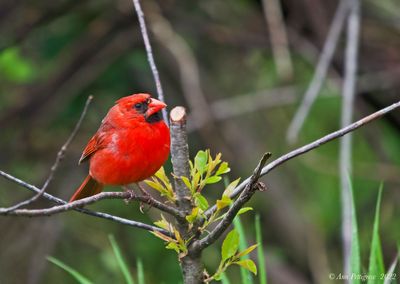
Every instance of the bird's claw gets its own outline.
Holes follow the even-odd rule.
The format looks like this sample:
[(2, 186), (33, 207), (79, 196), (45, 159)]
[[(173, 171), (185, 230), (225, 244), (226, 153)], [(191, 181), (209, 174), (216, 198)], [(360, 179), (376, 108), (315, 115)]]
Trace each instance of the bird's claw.
[(128, 204), (137, 197), (136, 196), (136, 195), (134, 191), (128, 188), (125, 188), (124, 186), (125, 193), (126, 191), (129, 195), (130, 196), (125, 199), (124, 200), (126, 204)]

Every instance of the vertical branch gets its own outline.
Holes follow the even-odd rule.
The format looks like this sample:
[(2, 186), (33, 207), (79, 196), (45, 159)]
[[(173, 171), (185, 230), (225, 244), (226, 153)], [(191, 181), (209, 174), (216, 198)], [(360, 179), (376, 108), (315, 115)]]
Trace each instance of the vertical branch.
[[(186, 121), (186, 112), (184, 107), (175, 107), (170, 114), (171, 147), (171, 156), (174, 175), (178, 177), (183, 176), (189, 177), (190, 172), (189, 163), (189, 151), (187, 142)], [(189, 247), (187, 255), (181, 258), (180, 263), (183, 275), (184, 284), (199, 284), (203, 282), (203, 265), (201, 261), (201, 251), (197, 251), (193, 250)], [(175, 189), (177, 197), (177, 207), (187, 215), (190, 213), (193, 207), (191, 200), (191, 192), (179, 178), (175, 178)], [(181, 220), (178, 220), (178, 228), (182, 236), (186, 239), (188, 232), (188, 224), (185, 219)]]
[[(140, 26), (141, 32), (145, 46), (148, 61), (155, 81), (159, 100), (165, 102), (163, 91), (160, 80), (158, 70), (155, 63), (151, 45), (149, 39), (145, 21), (143, 12), (139, 0), (132, 0), (134, 5), (135, 10), (137, 14)], [(168, 126), (167, 112), (165, 108), (162, 111), (164, 120), (167, 124)]]
[(280, 4), (280, 0), (263, 0), (263, 5), (265, 17), (267, 21), (271, 40), (272, 50), (278, 75), (279, 78), (285, 80), (291, 79), (293, 76), (293, 65), (291, 60), (290, 51), (288, 45), (288, 40), (283, 19), (282, 12)]
[[(358, 49), (359, 43), (360, 15), (360, 4), (358, 0), (350, 0), (351, 8), (347, 24), (347, 42), (344, 66), (345, 67), (343, 89), (342, 109), (341, 122), (341, 126), (344, 127), (350, 124), (352, 120), (355, 92), (357, 68)], [(350, 271), (351, 241), (352, 228), (351, 217), (351, 194), (352, 194), (349, 183), (348, 176), (351, 176), (351, 164), (352, 148), (351, 144), (352, 138), (352, 133), (343, 137), (340, 141), (340, 170), (341, 192), (342, 214), (342, 236), (343, 246), (344, 268), (344, 273), (349, 275)]]
[[(184, 176), (189, 177), (190, 170), (189, 167), (189, 153), (187, 141), (186, 122), (186, 112), (185, 108), (181, 107), (175, 107), (170, 114), (171, 147), (171, 157), (173, 168), (174, 175), (178, 177)], [(189, 190), (182, 181), (181, 179), (176, 178), (174, 182), (175, 184), (175, 189), (177, 196), (178, 207), (182, 210), (187, 214), (191, 210), (192, 206), (190, 200), (191, 194)]]

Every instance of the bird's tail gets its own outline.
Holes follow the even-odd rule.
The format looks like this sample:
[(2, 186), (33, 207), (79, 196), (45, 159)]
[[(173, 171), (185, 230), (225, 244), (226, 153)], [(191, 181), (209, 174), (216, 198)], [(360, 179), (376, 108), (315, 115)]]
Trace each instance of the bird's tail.
[(69, 201), (70, 202), (71, 202), (88, 197), (92, 196), (99, 193), (103, 191), (103, 185), (98, 182), (89, 175), (88, 175), (81, 185), (80, 186), (75, 192)]

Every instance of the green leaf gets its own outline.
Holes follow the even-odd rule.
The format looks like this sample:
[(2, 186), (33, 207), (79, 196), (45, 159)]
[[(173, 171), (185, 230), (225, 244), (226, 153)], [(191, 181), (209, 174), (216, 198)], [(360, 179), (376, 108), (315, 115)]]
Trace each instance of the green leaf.
[(193, 192), (196, 191), (199, 185), (199, 183), (201, 176), (199, 172), (196, 172), (192, 179), (192, 188)]
[(192, 210), (191, 214), (186, 216), (186, 220), (190, 223), (192, 223), (197, 219), (199, 212), (199, 207), (194, 207)]
[(174, 241), (172, 238), (166, 235), (165, 235), (158, 231), (150, 231), (150, 233), (163, 240), (167, 242), (171, 242)]
[(152, 188), (158, 191), (161, 195), (162, 196), (170, 196), (170, 194), (166, 188), (157, 180), (156, 181), (144, 180), (145, 183)]
[(204, 151), (200, 150), (196, 155), (194, 161), (194, 166), (200, 173), (200, 174), (204, 173), (204, 172), (206, 169), (208, 158), (208, 151)]
[(236, 188), (240, 180), (240, 178), (239, 178), (235, 180), (229, 184), (226, 188), (223, 193), (223, 195), (230, 196), (235, 188)]
[[(244, 207), (242, 208), (238, 211), (238, 212), (236, 216), (238, 216), (254, 209), (251, 207)], [(214, 222), (224, 218), (225, 217), (227, 213), (223, 213), (225, 214), (220, 215), (218, 218), (214, 219)]]
[(246, 259), (244, 260), (233, 262), (233, 263), (238, 265), (248, 270), (254, 274), (257, 275), (257, 268), (254, 262), (250, 259)]
[(219, 176), (212, 176), (208, 178), (207, 178), (205, 182), (207, 184), (213, 184), (219, 182), (222, 178)]
[(222, 154), (220, 153), (217, 154), (214, 160), (213, 160), (209, 151), (208, 152), (208, 165), (207, 174), (210, 175), (215, 169), (218, 164), (222, 162), (221, 161)]
[(161, 167), (154, 175), (158, 178), (165, 183), (169, 183), (169, 180), (167, 176), (163, 167)]
[(48, 256), (47, 259), (49, 261), (62, 269), (71, 275), (77, 281), (82, 284), (91, 284), (93, 283), (84, 276), (74, 269), (67, 265), (61, 261), (53, 257)]
[(258, 245), (257, 252), (258, 261), (259, 269), (259, 274), (260, 284), (267, 284), (267, 280), (266, 269), (264, 253), (263, 244), (263, 243), (260, 220), (260, 216), (261, 215), (257, 214), (255, 220), (256, 240)]
[[(350, 178), (351, 177), (348, 177), (348, 181), (351, 193), (351, 201), (352, 235), (351, 245), (350, 264), (350, 271), (351, 275), (360, 275), (361, 273), (360, 249), (358, 235), (357, 219), (356, 214), (356, 210), (354, 200), (354, 192)], [(354, 278), (352, 283), (360, 283), (360, 279), (356, 278), (355, 280)]]
[(255, 244), (251, 246), (244, 250), (238, 254), (237, 255), (236, 257), (239, 258), (243, 256), (247, 255), (252, 251), (259, 245)]
[(121, 250), (120, 249), (113, 235), (109, 235), (109, 240), (111, 244), (112, 248), (118, 264), (125, 279), (126, 283), (131, 284), (135, 283), (129, 271), (128, 266), (122, 256)]
[(224, 261), (234, 256), (238, 249), (239, 245), (239, 235), (236, 230), (231, 230), (227, 235), (224, 241), (223, 241), (221, 253), (222, 259)]
[(184, 176), (181, 176), (181, 179), (184, 183), (188, 189), (192, 191), (191, 183), (190, 182), (188, 178)]
[(177, 252), (175, 253), (180, 253), (180, 249), (177, 243), (173, 242), (169, 242), (166, 247), (167, 249), (171, 249), (175, 251)]
[(238, 212), (236, 216), (238, 216), (254, 209), (251, 207), (244, 207), (242, 208), (238, 211)]
[(207, 210), (209, 207), (208, 201), (207, 200), (204, 196), (199, 193), (198, 192), (195, 196), (195, 205), (197, 206), (203, 211)]
[(220, 210), (228, 206), (232, 203), (232, 199), (231, 199), (227, 196), (223, 195), (221, 199), (216, 201), (216, 205), (218, 210)]
[(373, 277), (368, 278), (368, 283), (375, 283), (375, 280), (380, 278), (379, 277), (385, 273), (385, 270), (383, 261), (381, 245), (379, 233), (380, 208), (383, 185), (382, 183), (380, 186), (377, 200), (375, 216), (373, 228), (373, 232), (371, 244), (371, 249), (370, 254), (368, 275), (375, 276), (374, 280)]
[(230, 170), (229, 166), (227, 162), (222, 162), (215, 174), (216, 175), (220, 175), (230, 172)]
[(144, 180), (144, 181), (147, 185), (160, 192), (161, 194), (164, 191), (163, 186), (159, 183), (152, 181), (148, 180)]
[(137, 261), (137, 270), (138, 284), (145, 284), (145, 280), (144, 273), (143, 264), (140, 258), (138, 258)]
[(171, 231), (171, 226), (162, 214), (161, 213), (161, 217), (162, 219), (158, 221), (154, 222), (155, 225), (168, 231)]

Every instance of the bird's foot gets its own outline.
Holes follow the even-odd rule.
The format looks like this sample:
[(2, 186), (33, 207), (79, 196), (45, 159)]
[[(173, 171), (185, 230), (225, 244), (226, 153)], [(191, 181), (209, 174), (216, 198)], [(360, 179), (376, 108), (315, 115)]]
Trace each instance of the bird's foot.
[(131, 201), (136, 199), (137, 197), (136, 193), (132, 189), (127, 186), (122, 186), (122, 187), (125, 192), (129, 193), (129, 197), (125, 199), (124, 200), (126, 204), (129, 204)]
[(137, 186), (142, 193), (143, 197), (145, 197), (146, 201), (140, 203), (140, 210), (144, 215), (145, 204), (147, 204), (150, 206), (145, 210), (147, 211), (153, 207), (153, 197), (138, 183), (136, 183)]

